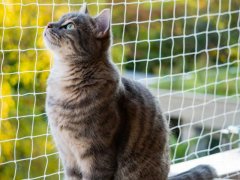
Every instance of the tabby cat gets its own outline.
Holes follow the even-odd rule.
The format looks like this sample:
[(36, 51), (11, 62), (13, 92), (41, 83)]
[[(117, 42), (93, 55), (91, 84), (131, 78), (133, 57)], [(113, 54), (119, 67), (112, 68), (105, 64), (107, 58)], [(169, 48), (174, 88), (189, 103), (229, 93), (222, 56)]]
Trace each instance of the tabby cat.
[[(118, 71), (115, 66), (111, 61), (110, 54), (111, 37), (110, 24), (110, 9), (105, 9), (95, 17), (89, 16), (86, 5), (83, 5), (80, 12), (66, 14), (57, 22), (48, 24), (44, 32), (44, 37), (47, 47), (54, 52), (54, 63), (48, 80), (47, 93), (46, 109), (51, 129), (64, 169), (65, 179), (72, 180), (164, 180), (168, 178), (169, 168), (168, 126), (164, 118), (157, 102), (153, 95), (143, 86), (139, 83), (120, 76)], [(206, 166), (199, 166), (199, 167), (175, 177), (171, 179), (212, 179), (215, 175), (213, 168)]]

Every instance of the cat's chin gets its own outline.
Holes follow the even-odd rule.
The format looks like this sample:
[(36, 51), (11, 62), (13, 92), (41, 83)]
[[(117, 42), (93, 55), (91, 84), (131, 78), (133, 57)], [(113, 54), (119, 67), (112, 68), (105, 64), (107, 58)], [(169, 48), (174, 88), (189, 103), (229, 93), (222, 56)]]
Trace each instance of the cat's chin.
[(54, 42), (52, 38), (50, 37), (49, 36), (45, 31), (44, 33), (44, 41), (47, 48), (53, 51), (58, 51), (61, 47), (58, 43)]
[(54, 52), (58, 52), (60, 47), (57, 45), (48, 41), (46, 41), (45, 44), (48, 49)]
[(45, 39), (45, 43), (48, 49), (52, 50), (53, 51), (59, 50), (60, 49), (60, 45), (51, 41), (46, 38), (43, 39)]

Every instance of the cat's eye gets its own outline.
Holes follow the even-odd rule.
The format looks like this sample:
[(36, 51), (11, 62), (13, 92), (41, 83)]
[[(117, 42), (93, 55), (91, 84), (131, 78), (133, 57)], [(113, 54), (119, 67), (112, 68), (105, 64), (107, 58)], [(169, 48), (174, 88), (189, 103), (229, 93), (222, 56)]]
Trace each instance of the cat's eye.
[(66, 29), (69, 30), (76, 28), (75, 27), (73, 23), (70, 23), (66, 25)]

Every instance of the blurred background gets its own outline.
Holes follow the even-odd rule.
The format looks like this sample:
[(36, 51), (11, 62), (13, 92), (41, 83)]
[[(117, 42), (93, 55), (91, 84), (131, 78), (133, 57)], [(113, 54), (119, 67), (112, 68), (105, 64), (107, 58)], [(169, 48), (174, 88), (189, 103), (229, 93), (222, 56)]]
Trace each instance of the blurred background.
[[(171, 142), (170, 140), (172, 162), (175, 163), (203, 156), (233, 148), (238, 146), (239, 141), (235, 135), (226, 133), (230, 124), (235, 126), (239, 123), (240, 65), (240, 4), (239, 0), (208, 0), (204, 1), (176, 0), (159, 1), (127, 0), (91, 0), (87, 1), (71, 0), (0, 0), (0, 116), (1, 120), (0, 127), (0, 179), (57, 179), (62, 177), (62, 168), (49, 130), (45, 112), (46, 82), (53, 61), (52, 56), (44, 46), (42, 34), (47, 23), (58, 20), (62, 15), (70, 11), (78, 11), (83, 2), (87, 2), (90, 15), (95, 15), (105, 8), (111, 8), (113, 40), (112, 45), (112, 58), (123, 75), (137, 80), (147, 85), (161, 102), (164, 112), (172, 129)], [(213, 114), (207, 116), (208, 112)]]

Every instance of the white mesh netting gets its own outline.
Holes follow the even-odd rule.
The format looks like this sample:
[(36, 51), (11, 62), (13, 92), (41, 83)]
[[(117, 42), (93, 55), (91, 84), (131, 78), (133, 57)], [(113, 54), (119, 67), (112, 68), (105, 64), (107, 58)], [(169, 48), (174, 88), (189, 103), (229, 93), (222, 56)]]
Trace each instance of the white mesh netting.
[[(163, 1), (157, 0), (148, 1), (140, 0), (101, 0), (88, 0), (88, 6), (91, 16), (96, 14), (105, 8), (110, 8), (112, 15), (112, 28), (113, 34), (112, 55), (114, 61), (125, 76), (141, 81), (149, 87), (159, 100), (171, 127), (172, 133), (170, 140), (172, 162), (175, 163), (239, 147), (240, 102), (239, 98), (240, 92), (240, 56), (240, 0), (210, 0), (206, 1), (174, 0), (167, 0)], [(0, 60), (1, 64), (0, 77), (0, 131), (0, 179), (62, 179), (62, 169), (47, 123), (46, 115), (44, 111), (46, 80), (51, 67), (52, 57), (44, 46), (42, 36), (43, 29), (48, 22), (55, 21), (63, 14), (69, 11), (78, 11), (84, 1), (70, 0), (1, 0), (0, 4)]]

